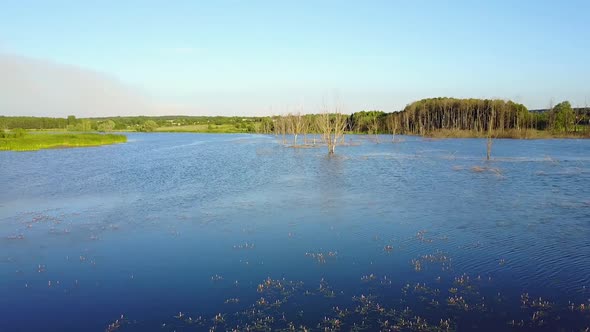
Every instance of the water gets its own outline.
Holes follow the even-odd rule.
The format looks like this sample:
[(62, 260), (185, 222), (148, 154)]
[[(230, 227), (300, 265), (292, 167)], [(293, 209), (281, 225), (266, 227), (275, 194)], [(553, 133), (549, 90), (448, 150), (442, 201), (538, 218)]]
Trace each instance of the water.
[(462, 330), (584, 330), (590, 323), (590, 140), (495, 140), (492, 162), (485, 162), (485, 141), (476, 139), (425, 140), (417, 137), (401, 137), (403, 141), (392, 144), (387, 136), (380, 137), (380, 145), (367, 136), (347, 136), (347, 146), (337, 146), (336, 155), (328, 158), (326, 148), (298, 149), (280, 146), (274, 137), (259, 135), (129, 134), (128, 144), (90, 148), (0, 154), (0, 331), (108, 331), (165, 331), (245, 329), (249, 327), (322, 329), (416, 330), (420, 328)]

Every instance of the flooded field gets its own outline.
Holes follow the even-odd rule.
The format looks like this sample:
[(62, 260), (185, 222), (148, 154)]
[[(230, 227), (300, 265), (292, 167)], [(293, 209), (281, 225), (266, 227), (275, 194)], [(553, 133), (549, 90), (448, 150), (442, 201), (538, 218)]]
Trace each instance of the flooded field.
[(503, 330), (526, 331), (588, 331), (590, 324), (590, 140), (495, 140), (491, 162), (485, 162), (485, 139), (430, 140), (417, 137), (403, 137), (395, 144), (388, 137), (346, 136), (346, 145), (337, 147), (335, 156), (328, 157), (326, 147), (305, 149), (284, 147), (271, 135), (129, 134), (127, 144), (82, 149), (48, 150), (31, 153), (0, 152), (0, 331), (188, 331), (203, 330), (392, 331)]

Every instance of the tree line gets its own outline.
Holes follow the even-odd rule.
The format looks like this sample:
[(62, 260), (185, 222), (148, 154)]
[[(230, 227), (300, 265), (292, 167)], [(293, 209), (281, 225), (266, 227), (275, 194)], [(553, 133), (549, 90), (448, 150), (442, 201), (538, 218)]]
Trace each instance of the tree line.
[(337, 114), (344, 119), (343, 128), (346, 133), (373, 134), (389, 134), (432, 135), (441, 131), (466, 132), (473, 136), (486, 136), (491, 133), (500, 136), (510, 133), (518, 137), (526, 137), (529, 130), (547, 131), (557, 134), (590, 134), (590, 112), (588, 108), (572, 108), (570, 103), (565, 101), (553, 106), (549, 110), (530, 112), (524, 105), (510, 101), (490, 99), (429, 98), (413, 102), (400, 111), (387, 113), (379, 110), (356, 112), (346, 116), (339, 112), (323, 112), (319, 114), (308, 114), (294, 113), (263, 117), (183, 116), (143, 116), (88, 118), (79, 119), (72, 115), (65, 118), (37, 117), (12, 117), (0, 116), (0, 130), (25, 129), (55, 129), (73, 131), (153, 131), (160, 127), (179, 127), (193, 125), (224, 125), (233, 126), (241, 132), (272, 133), (283, 138), (290, 136), (296, 145), (299, 140), (307, 141), (307, 134), (323, 134), (321, 119), (324, 113)]
[(529, 112), (524, 105), (510, 101), (495, 99), (466, 99), (444, 98), (431, 98), (417, 101), (405, 107), (404, 111), (382, 115), (382, 129), (397, 130), (401, 133), (408, 134), (426, 135), (441, 130), (449, 130), (466, 131), (483, 135), (491, 131), (498, 134), (508, 131), (519, 133), (525, 133), (529, 130), (546, 130), (556, 133), (562, 133), (566, 134), (588, 132), (589, 127), (590, 113), (588, 108), (573, 109), (568, 101), (562, 102), (544, 112)]
[(73, 114), (65, 118), (41, 117), (15, 116), (0, 116), (0, 130), (11, 130), (19, 128), (30, 130), (43, 130), (48, 129), (70, 131), (98, 131), (102, 132), (119, 131), (139, 131), (146, 132), (153, 131), (160, 127), (167, 127), (197, 125), (230, 125), (248, 132), (256, 132), (255, 124), (259, 123), (264, 119), (260, 117), (235, 117), (213, 116), (134, 116), (112, 117), (90, 118), (76, 118)]
[[(489, 134), (499, 136), (509, 132), (519, 137), (526, 137), (526, 133), (531, 130), (546, 131), (557, 134), (590, 134), (590, 108), (572, 108), (568, 101), (561, 102), (548, 110), (531, 112), (523, 105), (515, 102), (496, 99), (466, 99), (444, 98), (430, 98), (420, 100), (407, 105), (402, 111), (387, 113), (378, 110), (356, 112), (347, 117), (345, 126), (348, 133), (372, 134), (391, 134), (428, 135), (434, 134), (440, 131), (462, 131), (474, 136), (485, 137)], [(316, 125), (318, 114), (286, 114), (265, 119), (259, 131), (266, 133), (274, 133), (281, 136), (288, 135), (299, 136), (306, 133), (322, 133)]]

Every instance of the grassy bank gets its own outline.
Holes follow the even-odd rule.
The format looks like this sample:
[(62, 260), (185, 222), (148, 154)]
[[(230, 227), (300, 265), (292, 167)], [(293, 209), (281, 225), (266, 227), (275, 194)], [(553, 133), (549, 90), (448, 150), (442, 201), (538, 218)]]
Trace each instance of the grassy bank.
[(60, 148), (87, 147), (104, 145), (118, 143), (123, 143), (127, 141), (127, 137), (124, 135), (87, 133), (81, 134), (63, 134), (41, 133), (28, 133), (21, 136), (14, 136), (6, 135), (9, 137), (0, 138), (0, 151), (34, 151), (42, 149)]

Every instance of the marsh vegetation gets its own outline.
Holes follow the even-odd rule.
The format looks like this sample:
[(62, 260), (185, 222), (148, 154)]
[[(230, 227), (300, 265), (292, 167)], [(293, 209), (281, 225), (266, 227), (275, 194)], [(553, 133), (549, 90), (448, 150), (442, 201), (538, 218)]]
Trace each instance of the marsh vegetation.
[(119, 143), (123, 143), (127, 141), (126, 135), (87, 133), (28, 133), (23, 129), (16, 129), (16, 130), (0, 133), (0, 150), (9, 151), (34, 151), (42, 149), (61, 148), (86, 147), (98, 146)]

